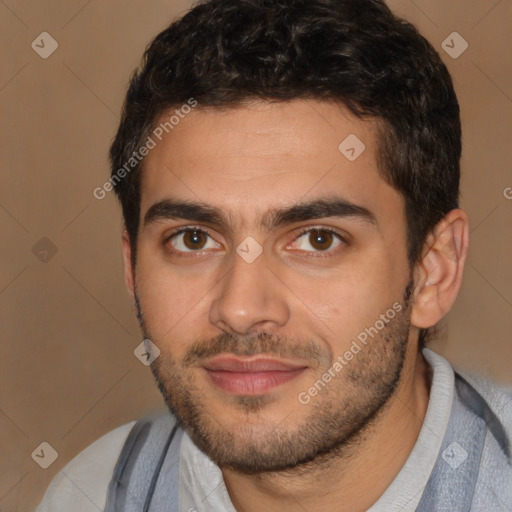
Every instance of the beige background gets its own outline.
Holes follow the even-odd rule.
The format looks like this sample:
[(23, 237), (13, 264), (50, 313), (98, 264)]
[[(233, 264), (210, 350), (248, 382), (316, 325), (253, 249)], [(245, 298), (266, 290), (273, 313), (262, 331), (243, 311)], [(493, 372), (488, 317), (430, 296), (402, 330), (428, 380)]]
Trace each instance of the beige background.
[[(0, 84), (2, 174), (0, 192), (1, 258), (0, 279), (1, 344), (0, 375), (0, 512), (27, 511), (36, 506), (50, 480), (71, 458), (105, 432), (164, 404), (148, 370), (133, 356), (133, 349), (142, 341), (123, 285), (119, 238), (122, 217), (112, 194), (100, 202), (91, 195), (108, 178), (107, 150), (115, 132), (128, 78), (151, 38), (167, 26), (170, 19), (190, 6), (189, 1), (94, 0), (52, 1), (6, 0), (0, 2), (0, 33), (2, 52)], [(503, 194), (512, 184), (512, 87), (511, 50), (512, 2), (508, 0), (392, 0), (390, 6), (417, 25), (439, 51), (453, 74), (462, 109), (464, 126), (463, 205), (470, 215), (472, 244), (461, 294), (447, 321), (448, 326), (435, 348), (452, 362), (469, 367), (512, 385), (512, 269), (512, 202)], [(58, 451), (58, 459), (45, 471), (32, 460), (31, 453), (45, 440)], [(442, 51), (441, 43), (455, 30), (469, 43), (469, 48), (456, 60)], [(30, 45), (45, 30), (59, 43), (57, 51), (43, 60)]]

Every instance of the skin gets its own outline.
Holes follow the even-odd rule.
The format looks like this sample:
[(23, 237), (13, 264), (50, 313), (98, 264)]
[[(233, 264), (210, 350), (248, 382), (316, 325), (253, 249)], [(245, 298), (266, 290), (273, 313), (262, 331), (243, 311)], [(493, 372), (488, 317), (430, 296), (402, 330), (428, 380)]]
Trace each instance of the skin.
[[(144, 162), (136, 269), (131, 266), (131, 252), (127, 234), (122, 234), (126, 284), (136, 304), (144, 333), (162, 351), (151, 367), (168, 406), (178, 415), (197, 445), (221, 467), (230, 497), (237, 511), (363, 511), (376, 502), (403, 466), (419, 434), (428, 404), (431, 375), (424, 359), (417, 351), (418, 328), (435, 325), (449, 310), (459, 290), (468, 243), (467, 215), (461, 210), (450, 211), (428, 237), (422, 257), (413, 269), (408, 266), (403, 196), (384, 181), (377, 168), (377, 122), (359, 120), (336, 104), (298, 100), (287, 103), (253, 102), (231, 110), (195, 109), (149, 153)], [(297, 377), (266, 392), (249, 396), (227, 392), (214, 384), (201, 364), (216, 354), (261, 355), (282, 359), (304, 368)], [(326, 197), (338, 197), (371, 211), (376, 222), (369, 222), (359, 216), (327, 217), (293, 222), (266, 230), (260, 223), (266, 211)], [(306, 405), (298, 400), (347, 350), (364, 329), (374, 325), (396, 303), (403, 308), (331, 381)], [(227, 226), (156, 215), (148, 224), (143, 219), (154, 204), (167, 199), (204, 203), (225, 213)], [(337, 148), (349, 134), (356, 134), (367, 148), (355, 161), (349, 161)], [(235, 251), (250, 236), (262, 248), (262, 254), (250, 264)], [(199, 239), (184, 235), (171, 236), (176, 228), (205, 229), (211, 235)], [(310, 234), (300, 235), (306, 229), (332, 229), (345, 238), (344, 242), (321, 231), (323, 245)], [(193, 241), (207, 244), (197, 251)], [(411, 292), (410, 301), (405, 301), (408, 284)]]

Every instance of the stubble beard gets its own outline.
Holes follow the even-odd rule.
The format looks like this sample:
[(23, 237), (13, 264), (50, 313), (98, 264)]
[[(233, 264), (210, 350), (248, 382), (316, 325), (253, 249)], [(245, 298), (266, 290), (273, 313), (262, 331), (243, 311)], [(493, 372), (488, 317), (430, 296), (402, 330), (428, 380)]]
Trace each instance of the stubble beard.
[[(378, 420), (379, 416), (394, 395), (401, 379), (407, 351), (410, 326), (410, 299), (412, 284), (408, 284), (404, 294), (405, 307), (370, 340), (323, 390), (307, 405), (303, 405), (294, 397), (298, 420), (294, 421), (294, 411), (279, 423), (267, 422), (264, 427), (251, 423), (229, 429), (221, 421), (210, 414), (192, 377), (192, 363), (208, 356), (227, 352), (247, 356), (264, 353), (284, 357), (314, 358), (320, 363), (317, 377), (312, 379), (311, 386), (334, 363), (333, 355), (313, 341), (296, 343), (261, 331), (255, 335), (237, 337), (223, 333), (215, 338), (193, 344), (181, 364), (174, 360), (151, 335), (151, 331), (145, 323), (139, 301), (136, 295), (138, 318), (145, 337), (160, 345), (161, 354), (150, 366), (158, 387), (170, 412), (177, 418), (196, 445), (218, 466), (246, 474), (308, 470), (329, 463), (333, 458), (350, 457)], [(264, 416), (265, 408), (271, 401), (270, 395), (234, 397), (230, 404), (236, 414), (244, 413), (243, 418)]]

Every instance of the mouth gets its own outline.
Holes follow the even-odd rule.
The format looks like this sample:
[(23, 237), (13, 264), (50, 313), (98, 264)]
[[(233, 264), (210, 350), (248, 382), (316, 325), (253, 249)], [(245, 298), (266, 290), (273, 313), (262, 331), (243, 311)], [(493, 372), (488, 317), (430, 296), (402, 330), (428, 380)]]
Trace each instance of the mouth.
[(285, 384), (298, 377), (308, 368), (304, 364), (261, 356), (247, 357), (241, 357), (229, 355), (222, 355), (214, 358), (203, 363), (203, 367), (211, 383), (225, 392), (235, 395), (253, 396), (267, 393), (277, 387)]

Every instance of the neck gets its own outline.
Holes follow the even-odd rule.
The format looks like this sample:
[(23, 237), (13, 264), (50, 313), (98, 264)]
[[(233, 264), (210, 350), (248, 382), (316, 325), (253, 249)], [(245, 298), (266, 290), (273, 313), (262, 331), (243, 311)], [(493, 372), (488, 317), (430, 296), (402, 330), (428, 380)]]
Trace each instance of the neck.
[(336, 452), (314, 460), (306, 466), (284, 472), (255, 475), (244, 475), (225, 468), (221, 471), (232, 502), (238, 512), (276, 512), (284, 510), (291, 512), (326, 512), (330, 511), (343, 512), (364, 511), (371, 507), (385, 491), (399, 472), (410, 454), (422, 427), (428, 404), (430, 385), (430, 367), (419, 353), (404, 369), (401, 381), (395, 393), (373, 422), (348, 445), (343, 446)]

